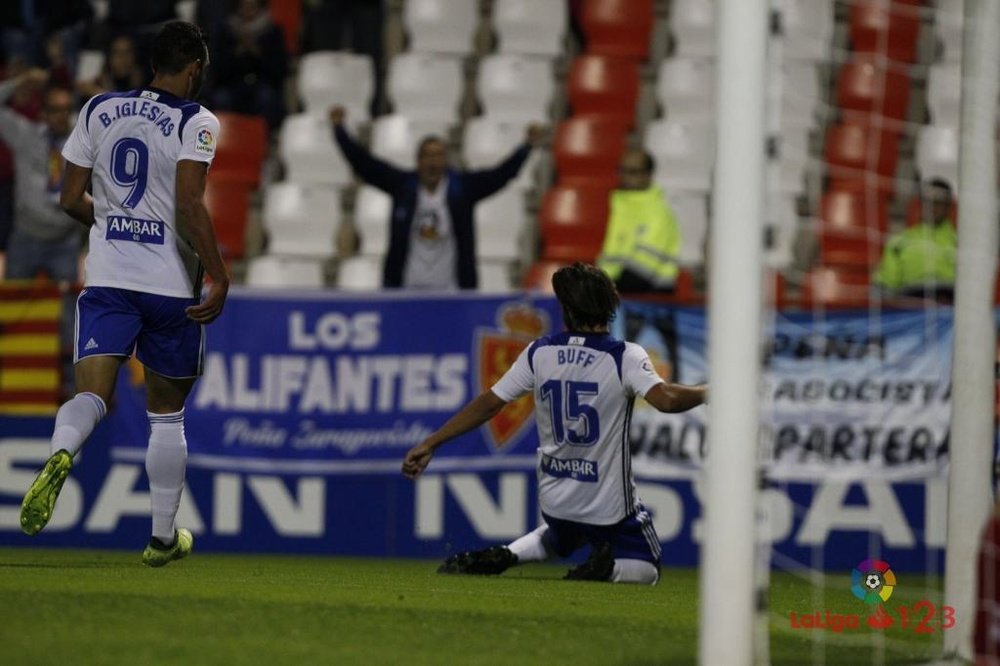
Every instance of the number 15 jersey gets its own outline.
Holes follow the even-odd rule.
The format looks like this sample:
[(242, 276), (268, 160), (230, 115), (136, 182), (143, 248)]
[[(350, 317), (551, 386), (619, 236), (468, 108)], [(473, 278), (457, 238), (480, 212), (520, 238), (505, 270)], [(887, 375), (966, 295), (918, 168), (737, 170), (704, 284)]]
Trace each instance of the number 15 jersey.
[(189, 243), (178, 234), (175, 199), (177, 162), (184, 159), (212, 163), (219, 135), (219, 122), (213, 114), (199, 104), (151, 87), (127, 92), (97, 95), (86, 103), (62, 152), (66, 161), (91, 169), (95, 219), (89, 238), (89, 251), (85, 264), (85, 285), (119, 288), (166, 296), (191, 298), (200, 294), (200, 263)]
[(663, 381), (654, 370), (646, 352), (637, 344), (622, 341), (605, 334), (563, 333), (537, 340), (523, 351), (507, 373), (493, 386), (492, 391), (503, 400), (510, 401), (532, 390), (539, 441), (539, 502), (543, 512), (551, 517), (595, 525), (611, 525), (623, 520), (638, 508), (629, 447), (629, 428), (635, 396), (643, 396), (654, 386)]

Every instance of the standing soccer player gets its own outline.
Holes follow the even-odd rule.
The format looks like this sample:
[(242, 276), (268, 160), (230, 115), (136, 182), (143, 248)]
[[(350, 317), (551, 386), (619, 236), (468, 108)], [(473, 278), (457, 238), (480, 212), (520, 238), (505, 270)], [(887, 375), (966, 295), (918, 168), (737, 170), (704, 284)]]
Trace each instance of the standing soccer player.
[[(171, 22), (162, 28), (152, 43), (153, 80), (147, 88), (99, 95), (86, 102), (62, 151), (67, 163), (59, 202), (63, 209), (90, 229), (85, 286), (78, 299), (75, 348), (75, 379), (78, 393), (58, 410), (51, 442), (52, 454), (23, 499), (20, 519), (23, 532), (36, 535), (49, 521), (58, 495), (79, 449), (106, 412), (120, 366), (135, 350), (144, 367), (150, 433), (146, 463), (152, 506), (152, 537), (141, 558), (147, 566), (161, 566), (190, 554), (194, 542), (190, 531), (173, 526), (185, 479), (186, 447), (183, 426), (184, 401), (202, 370), (205, 325), (221, 314), (230, 283), (203, 200), (206, 177), (220, 133), (216, 117), (195, 102), (209, 58), (203, 31), (188, 22)], [(204, 270), (213, 280), (205, 298), (199, 303)]]
[(659, 577), (660, 545), (649, 515), (638, 498), (632, 474), (628, 433), (635, 395), (640, 396), (661, 412), (682, 412), (706, 402), (706, 387), (668, 384), (657, 375), (645, 351), (639, 345), (610, 337), (608, 327), (620, 302), (614, 284), (603, 271), (580, 262), (555, 272), (551, 282), (562, 309), (566, 332), (536, 340), (523, 351), (508, 372), (491, 388), (478, 396), (430, 436), (407, 453), (402, 466), (403, 474), (413, 480), (427, 467), (436, 449), (446, 442), (485, 423), (511, 401), (533, 390), (539, 439), (539, 500), (545, 524), (508, 545), (452, 555), (439, 569), (439, 573), (498, 574), (516, 564), (545, 560), (553, 556), (566, 557), (588, 542), (593, 548), (587, 561), (567, 574), (569, 579), (655, 584)]

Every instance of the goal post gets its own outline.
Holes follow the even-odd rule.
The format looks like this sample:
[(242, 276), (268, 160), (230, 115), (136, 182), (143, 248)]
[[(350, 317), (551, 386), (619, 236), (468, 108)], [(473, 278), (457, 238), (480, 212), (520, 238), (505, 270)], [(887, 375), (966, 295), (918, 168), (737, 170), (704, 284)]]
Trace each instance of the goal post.
[(699, 660), (703, 664), (750, 665), (754, 654), (756, 496), (759, 419), (760, 340), (762, 292), (766, 63), (769, 6), (767, 0), (722, 0), (718, 5), (716, 86), (717, 96), (715, 181), (713, 190), (710, 250), (708, 355), (709, 359), (708, 455), (706, 465), (706, 486), (703, 495), (705, 533), (700, 570)]
[(950, 456), (945, 577), (945, 603), (955, 609), (956, 627), (945, 635), (945, 654), (971, 659), (976, 595), (976, 560), (979, 538), (993, 504), (991, 477), (994, 436), (994, 365), (996, 357), (996, 333), (993, 310), (994, 279), (996, 274), (998, 246), (995, 143), (998, 90), (1000, 86), (1000, 4), (994, 0), (965, 0), (962, 66), (958, 244), (955, 292)]

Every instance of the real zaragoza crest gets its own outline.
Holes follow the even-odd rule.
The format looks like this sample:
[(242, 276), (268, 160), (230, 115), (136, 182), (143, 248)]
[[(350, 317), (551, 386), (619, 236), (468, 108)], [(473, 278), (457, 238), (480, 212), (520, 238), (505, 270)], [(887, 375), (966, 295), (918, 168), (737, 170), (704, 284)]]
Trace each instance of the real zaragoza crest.
[[(478, 385), (480, 392), (490, 389), (513, 364), (523, 349), (531, 342), (549, 331), (548, 314), (525, 303), (507, 303), (498, 307), (496, 319), (499, 329), (477, 329), (475, 355), (478, 359), (477, 369)], [(527, 395), (509, 404), (483, 427), (485, 436), (495, 450), (502, 450), (517, 438), (531, 422), (529, 417), (533, 414), (534, 403), (531, 395)]]

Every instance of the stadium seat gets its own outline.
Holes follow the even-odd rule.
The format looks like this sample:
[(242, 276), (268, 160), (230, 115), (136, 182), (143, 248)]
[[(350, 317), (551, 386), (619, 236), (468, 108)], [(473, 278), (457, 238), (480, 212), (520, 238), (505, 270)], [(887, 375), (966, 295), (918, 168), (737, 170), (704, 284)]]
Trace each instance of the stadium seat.
[(563, 54), (563, 40), (568, 24), (568, 10), (567, 3), (559, 1), (519, 0), (494, 0), (493, 13), (493, 23), (499, 39), (499, 51), (505, 53), (517, 53), (555, 58)]
[(267, 125), (261, 116), (251, 116), (221, 111), (216, 113), (220, 126), (220, 135), (212, 165), (212, 174), (217, 176), (221, 175), (231, 180), (239, 180), (254, 188), (260, 184), (262, 166), (268, 150)]
[(337, 287), (342, 290), (351, 291), (375, 291), (381, 288), (383, 275), (382, 260), (375, 257), (357, 256), (343, 260), (339, 265), (337, 273)]
[(471, 52), (473, 47), (473, 39), (479, 19), (477, 3), (459, 0), (408, 0), (404, 6), (403, 21), (410, 40), (409, 51), (425, 53), (436, 53), (463, 56)]
[(492, 261), (488, 260), (478, 262), (478, 292), (488, 294), (503, 294), (510, 293), (513, 289), (511, 278), (511, 267), (507, 261)]
[(651, 32), (654, 21), (653, 0), (583, 0), (581, 22), (586, 42), (586, 51), (591, 54), (639, 60), (644, 60), (648, 57)]
[(780, 196), (769, 196), (764, 213), (765, 231), (764, 257), (765, 265), (780, 271), (788, 269), (792, 265), (794, 258), (794, 245), (799, 227), (799, 222), (796, 202), (793, 197)]
[(101, 73), (104, 67), (105, 59), (105, 53), (100, 50), (96, 50), (84, 49), (79, 52), (77, 57), (76, 82), (81, 83), (94, 81)]
[(285, 167), (287, 180), (302, 183), (345, 185), (351, 182), (350, 168), (335, 143), (330, 125), (326, 118), (309, 114), (297, 114), (286, 116), (279, 134), (278, 152)]
[(416, 151), (419, 143), (425, 136), (434, 136), (445, 138), (449, 135), (447, 123), (437, 120), (418, 120), (397, 114), (380, 116), (373, 124), (371, 139), (371, 153), (404, 169), (414, 169), (416, 164)]
[(386, 253), (388, 245), (389, 227), (392, 203), (389, 195), (369, 185), (362, 185), (357, 192), (354, 207), (354, 226), (360, 238), (360, 254), (368, 256), (382, 256)]
[(258, 287), (285, 288), (322, 288), (324, 284), (323, 267), (320, 261), (295, 257), (284, 257), (269, 255), (263, 255), (251, 259), (248, 265), (246, 282), (248, 286)]
[(715, 122), (715, 88), (714, 65), (711, 60), (687, 58), (669, 58), (662, 61), (659, 67), (656, 88), (656, 97), (666, 119), (682, 123), (695, 124), (701, 123), (708, 124)]
[(768, 161), (767, 169), (776, 169), (773, 179), (769, 176), (768, 183), (769, 187), (785, 193), (802, 193), (805, 188), (804, 179), (812, 161), (809, 148), (811, 125), (794, 124), (792, 118), (785, 124), (783, 115), (776, 130), (772, 130), (770, 137), (774, 147), (777, 160)]
[(833, 189), (825, 194), (821, 200), (819, 226), (820, 264), (872, 268), (880, 257), (884, 237), (888, 229), (887, 202), (885, 196), (876, 191), (866, 191), (862, 189)]
[(299, 42), (302, 18), (302, 2), (283, 0), (268, 3), (268, 9), (272, 19), (283, 31), (287, 51), (291, 54), (297, 54), (299, 50)]
[(341, 205), (338, 191), (334, 188), (315, 185), (306, 186), (294, 183), (277, 183), (269, 186), (266, 191), (262, 215), (263, 228), (268, 232), (268, 254), (320, 258), (330, 258), (336, 254), (335, 240), (341, 217)]
[(612, 118), (621, 122), (630, 128), (634, 125), (636, 103), (639, 91), (639, 66), (631, 61), (601, 56), (584, 55), (578, 57), (573, 61), (567, 79), (569, 101), (574, 115), (592, 115)]
[[(500, 122), (489, 116), (479, 116), (471, 119), (465, 123), (462, 143), (463, 157), (466, 168), (479, 169), (493, 167), (510, 155), (514, 148), (524, 142), (527, 130), (521, 123)], [(539, 151), (534, 151), (522, 168), (518, 176), (510, 185), (522, 190), (530, 190), (535, 186), (534, 173), (540, 157)]]
[(702, 58), (714, 58), (716, 54), (715, 44), (716, 40), (715, 29), (715, 0), (674, 0), (671, 6), (670, 27), (676, 44), (675, 56)]
[(546, 123), (549, 118), (549, 109), (554, 93), (554, 84), (552, 68), (548, 62), (516, 54), (495, 54), (481, 59), (476, 84), (477, 94), (486, 115), (496, 120), (524, 125), (531, 122)]
[(601, 251), (609, 210), (609, 189), (597, 187), (576, 187), (559, 185), (549, 190), (544, 197), (539, 217), (543, 244), (543, 259), (569, 262), (578, 261), (593, 262)]
[(869, 114), (875, 113), (896, 120), (902, 120), (906, 118), (911, 82), (908, 74), (895, 68), (882, 66), (873, 56), (859, 56), (841, 65), (838, 75), (837, 86), (837, 103), (842, 109)]
[(961, 72), (960, 63), (945, 63), (931, 66), (928, 71), (927, 94), (927, 102), (931, 123), (937, 126), (945, 126), (957, 128), (960, 126)]
[(900, 2), (887, 2), (883, 0), (853, 0), (850, 6), (849, 37), (854, 51), (860, 53), (871, 53), (880, 55), (899, 62), (914, 62), (920, 25), (920, 7)]
[(238, 180), (230, 180), (212, 173), (206, 181), (205, 200), (206, 207), (212, 219), (217, 241), (222, 255), (227, 261), (242, 258), (245, 253), (245, 237), (249, 213), (249, 198), (251, 189), (246, 183)]
[(393, 103), (394, 112), (420, 121), (444, 121), (451, 125), (458, 118), (458, 107), (464, 84), (461, 63), (457, 60), (420, 53), (403, 53), (393, 58), (389, 65), (387, 81), (387, 91)]
[(827, 62), (830, 58), (835, 20), (834, 3), (830, 0), (778, 0), (771, 3), (777, 10), (781, 24), (780, 45), (783, 58), (790, 60), (803, 60), (813, 62)]
[(659, 119), (647, 125), (644, 138), (644, 146), (654, 157), (656, 164), (655, 179), (668, 194), (689, 191), (707, 192), (710, 188), (714, 158), (714, 127), (707, 125), (687, 125)]
[(489, 198), (480, 202), (475, 209), (476, 241), (476, 256), (481, 259), (498, 259), (513, 261), (520, 257), (523, 237), (526, 225), (526, 218), (523, 193), (515, 188), (507, 187)]
[(552, 276), (559, 269), (569, 264), (567, 262), (547, 260), (540, 260), (533, 263), (524, 274), (521, 281), (521, 287), (526, 290), (533, 291), (539, 291), (543, 293), (553, 293), (551, 282)]
[(808, 272), (802, 285), (801, 298), (801, 305), (807, 309), (820, 305), (833, 308), (867, 308), (870, 302), (870, 273), (867, 269), (857, 268), (838, 268), (824, 266), (813, 268)]
[(961, 61), (964, 20), (964, 0), (937, 0), (934, 19), (934, 31), (937, 42), (941, 49), (941, 61), (949, 63), (957, 63)]
[(698, 266), (704, 264), (707, 250), (705, 246), (708, 228), (707, 205), (707, 200), (705, 196), (672, 196), (667, 199), (679, 226), (681, 237), (681, 247), (679, 255), (679, 263), (684, 266)]
[(374, 66), (370, 57), (346, 52), (318, 51), (303, 55), (299, 62), (299, 69), (296, 83), (298, 95), (302, 100), (306, 111), (325, 117), (332, 106), (343, 106), (347, 112), (347, 120), (353, 128), (368, 121), (370, 116), (369, 111), (375, 84)]
[(871, 182), (884, 192), (891, 192), (895, 187), (894, 178), (898, 155), (898, 134), (892, 131), (879, 130), (864, 124), (852, 123), (842, 123), (828, 127), (823, 155), (827, 163), (829, 176), (835, 180), (866, 180)]
[(915, 153), (916, 163), (921, 179), (943, 178), (956, 188), (958, 184), (959, 138), (959, 133), (957, 129), (952, 127), (922, 126), (918, 133)]
[(617, 168), (626, 143), (625, 125), (608, 118), (580, 116), (563, 121), (557, 128), (553, 143), (553, 154), (560, 184), (591, 185), (609, 189), (617, 185)]

